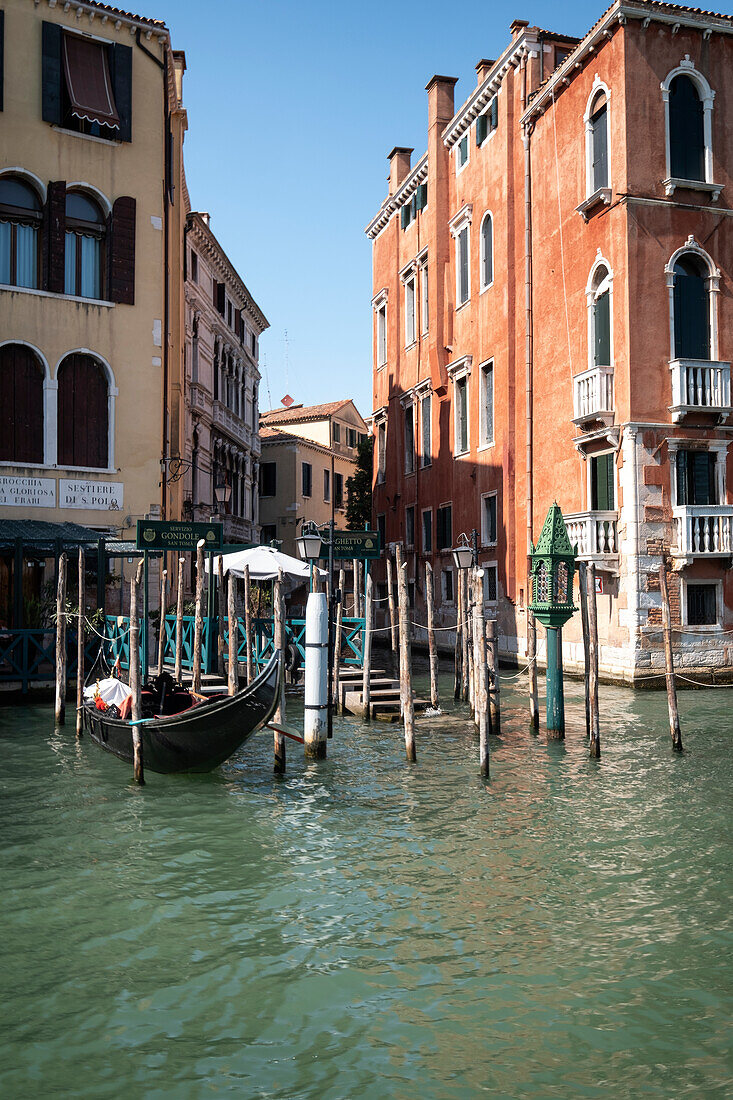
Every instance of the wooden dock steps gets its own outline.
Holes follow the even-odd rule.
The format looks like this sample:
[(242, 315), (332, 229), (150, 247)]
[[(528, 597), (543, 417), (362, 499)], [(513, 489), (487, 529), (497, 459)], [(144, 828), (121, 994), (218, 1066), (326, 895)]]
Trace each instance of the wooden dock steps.
[[(400, 684), (382, 669), (372, 669), (370, 677), (370, 715), (372, 719), (393, 722), (400, 721)], [(350, 668), (340, 674), (339, 686), (341, 710), (364, 718), (364, 708), (362, 686), (363, 677), (362, 670), (357, 668)], [(426, 710), (430, 704), (425, 700), (414, 698), (415, 713)]]

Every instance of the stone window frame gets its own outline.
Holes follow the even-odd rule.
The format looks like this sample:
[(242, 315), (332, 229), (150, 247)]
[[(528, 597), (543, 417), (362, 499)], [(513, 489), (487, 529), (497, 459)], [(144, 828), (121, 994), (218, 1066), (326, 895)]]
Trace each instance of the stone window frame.
[[(697, 578), (680, 575), (680, 620), (683, 628), (687, 627), (690, 632), (716, 633), (722, 630), (724, 626), (724, 607), (723, 580), (719, 578)], [(696, 624), (692, 625), (688, 623), (687, 600), (687, 589), (689, 585), (705, 585), (715, 588), (716, 622), (711, 624)]]
[[(665, 157), (666, 175), (663, 182), (666, 196), (671, 197), (677, 187), (710, 192), (712, 201), (716, 202), (722, 189), (722, 185), (713, 183), (713, 159), (712, 118), (715, 93), (703, 73), (696, 69), (694, 62), (687, 53), (679, 65), (670, 71), (660, 85), (664, 109), (665, 133)], [(678, 75), (685, 75), (696, 85), (703, 107), (704, 181), (686, 180), (676, 178), (671, 176), (671, 151), (669, 97), (671, 83)]]
[[(614, 303), (613, 284), (614, 276), (612, 266), (598, 247), (595, 259), (590, 270), (585, 290), (587, 309), (587, 370), (595, 369), (595, 318), (594, 305), (602, 286), (607, 282), (609, 294), (609, 336), (610, 350), (608, 366), (615, 371), (614, 334)], [(598, 285), (594, 287), (598, 269), (605, 266), (606, 276)]]
[(707, 283), (709, 310), (710, 362), (717, 362), (719, 357), (718, 335), (719, 301), (721, 272), (710, 255), (696, 240), (692, 233), (681, 247), (673, 252), (664, 269), (668, 295), (670, 344), (670, 361), (676, 359), (675, 335), (674, 297), (675, 275), (674, 268), (679, 259), (687, 253), (697, 256), (707, 267), (709, 273)]

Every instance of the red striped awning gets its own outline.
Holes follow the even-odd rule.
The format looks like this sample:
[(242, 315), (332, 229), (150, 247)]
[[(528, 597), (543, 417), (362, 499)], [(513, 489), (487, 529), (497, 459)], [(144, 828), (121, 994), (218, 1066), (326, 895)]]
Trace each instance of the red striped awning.
[(66, 85), (71, 103), (72, 113), (75, 117), (119, 129), (120, 122), (115, 103), (109, 69), (106, 47), (102, 43), (73, 35), (63, 34), (63, 60)]

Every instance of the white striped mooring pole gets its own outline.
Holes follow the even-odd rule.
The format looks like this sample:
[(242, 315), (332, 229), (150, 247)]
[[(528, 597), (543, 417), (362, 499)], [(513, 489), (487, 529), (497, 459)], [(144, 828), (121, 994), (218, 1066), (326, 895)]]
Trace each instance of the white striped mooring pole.
[(320, 759), (326, 758), (328, 727), (327, 713), (328, 709), (328, 606), (325, 592), (311, 592), (308, 596), (306, 608), (305, 651), (305, 707), (304, 730), (305, 757)]

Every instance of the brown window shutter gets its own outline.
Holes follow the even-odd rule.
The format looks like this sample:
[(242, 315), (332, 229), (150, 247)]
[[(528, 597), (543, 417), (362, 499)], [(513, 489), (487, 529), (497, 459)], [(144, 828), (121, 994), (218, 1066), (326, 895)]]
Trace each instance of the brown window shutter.
[(58, 370), (58, 466), (106, 468), (108, 464), (108, 438), (107, 381), (102, 369), (91, 357), (81, 354), (72, 354), (63, 361)]
[(109, 244), (109, 300), (122, 304), (135, 304), (135, 234), (136, 200), (128, 196), (123, 196), (116, 199), (113, 205)]
[(43, 238), (43, 284), (48, 291), (54, 293), (64, 293), (65, 247), (65, 217), (66, 185), (65, 181), (56, 181), (48, 183), (45, 213), (45, 224)]

